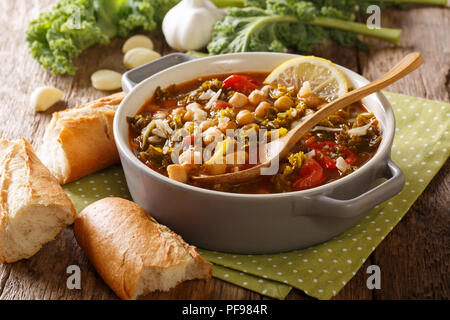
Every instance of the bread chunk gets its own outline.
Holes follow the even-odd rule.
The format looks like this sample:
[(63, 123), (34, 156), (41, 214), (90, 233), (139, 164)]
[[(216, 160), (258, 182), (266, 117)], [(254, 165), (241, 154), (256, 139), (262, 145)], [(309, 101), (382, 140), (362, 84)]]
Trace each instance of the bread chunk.
[(13, 262), (30, 257), (37, 253), (44, 244), (54, 239), (61, 230), (72, 223), (76, 214), (74, 206), (55, 178), (41, 162), (26, 139), (23, 138), (15, 141), (0, 140), (0, 262)]
[(212, 272), (211, 264), (202, 258), (198, 253), (195, 247), (189, 245), (179, 236), (166, 227), (160, 224), (138, 205), (125, 199), (111, 197), (100, 200), (86, 207), (75, 219), (74, 232), (77, 241), (97, 271), (103, 279), (118, 296), (123, 299), (133, 299), (157, 290), (167, 291), (183, 281), (194, 279), (210, 280)]
[(113, 121), (116, 109), (126, 94), (120, 92), (82, 106), (54, 113), (44, 133), (43, 144), (39, 147), (37, 152), (39, 157), (57, 179), (60, 184), (64, 184), (73, 181), (107, 167), (119, 161), (119, 157), (113, 134)]

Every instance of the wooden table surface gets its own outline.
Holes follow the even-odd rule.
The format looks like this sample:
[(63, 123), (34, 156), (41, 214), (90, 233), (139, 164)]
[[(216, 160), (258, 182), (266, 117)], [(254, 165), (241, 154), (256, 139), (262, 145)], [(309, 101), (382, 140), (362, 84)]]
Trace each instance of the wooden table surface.
[[(44, 9), (48, 9), (54, 0), (0, 0), (0, 27), (3, 32), (0, 41), (0, 138), (14, 139), (24, 136), (35, 146), (40, 144), (45, 127), (51, 116), (51, 112), (81, 104), (105, 95), (91, 87), (90, 76), (96, 69), (107, 68), (123, 71), (121, 48), (123, 40), (115, 40), (107, 47), (96, 46), (84, 52), (77, 62), (80, 72), (74, 77), (56, 77), (47, 72), (30, 57), (24, 39), (24, 31), (28, 21)], [(448, 161), (402, 220), (367, 260), (362, 268), (334, 299), (446, 299), (450, 298), (449, 245), (450, 226), (449, 207), (449, 163)], [(408, 52), (417, 51), (422, 53), (425, 63), (419, 70), (388, 88), (391, 91), (431, 99), (450, 102), (450, 8), (416, 8), (407, 10), (382, 9), (382, 26), (402, 28), (403, 34), (400, 48), (373, 40), (371, 50), (366, 52), (326, 44), (313, 53), (330, 59), (363, 75), (369, 79), (375, 79)], [(117, 298), (98, 276), (77, 244), (69, 226), (54, 241), (44, 246), (42, 250), (30, 259), (12, 264), (0, 264), (0, 299), (113, 299)], [(191, 281), (180, 285), (168, 293), (154, 293), (147, 298), (154, 299), (265, 299), (261, 295), (214, 278), (209, 284), (202, 281)], [(35, 113), (29, 104), (29, 96), (36, 87), (44, 85), (56, 86), (65, 92), (64, 101), (44, 113)], [(82, 272), (82, 290), (68, 290), (66, 286), (66, 267), (73, 264), (80, 265)], [(381, 269), (381, 290), (367, 290), (365, 271), (370, 264), (378, 264)], [(164, 53), (170, 51), (156, 31), (152, 36), (158, 50)], [(293, 289), (286, 299), (312, 299), (300, 291)]]

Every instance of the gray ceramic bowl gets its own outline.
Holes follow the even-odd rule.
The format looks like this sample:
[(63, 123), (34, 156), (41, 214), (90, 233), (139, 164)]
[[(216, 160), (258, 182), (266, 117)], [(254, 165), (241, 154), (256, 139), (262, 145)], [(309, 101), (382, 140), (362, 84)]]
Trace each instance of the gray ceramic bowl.
[[(247, 254), (272, 253), (307, 247), (330, 239), (356, 224), (361, 217), (373, 207), (400, 192), (404, 184), (404, 177), (401, 171), (389, 158), (395, 129), (395, 119), (390, 105), (381, 93), (370, 95), (362, 101), (367, 109), (376, 115), (383, 132), (383, 139), (375, 156), (360, 169), (341, 179), (313, 189), (281, 194), (258, 195), (236, 194), (207, 190), (176, 182), (148, 168), (135, 157), (128, 144), (128, 128), (126, 117), (135, 115), (138, 110), (153, 93), (157, 86), (166, 87), (171, 84), (184, 82), (202, 76), (235, 72), (268, 72), (281, 63), (296, 56), (287, 54), (269, 53), (239, 53), (192, 60), (185, 55), (176, 54), (129, 72), (123, 79), (124, 90), (130, 91), (119, 107), (114, 120), (114, 134), (129, 189), (134, 201), (144, 208), (161, 223), (167, 225), (190, 243), (206, 249)], [(354, 87), (360, 87), (369, 81), (344, 67), (340, 68)]]

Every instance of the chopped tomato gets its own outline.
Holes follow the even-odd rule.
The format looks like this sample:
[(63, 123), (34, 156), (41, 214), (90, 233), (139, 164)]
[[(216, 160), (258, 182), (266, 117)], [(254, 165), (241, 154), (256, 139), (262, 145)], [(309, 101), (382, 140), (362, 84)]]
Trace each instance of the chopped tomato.
[(317, 138), (315, 137), (317, 136), (312, 136), (306, 140), (305, 143), (306, 146), (311, 146), (316, 143)]
[(336, 143), (331, 141), (326, 141), (315, 144), (310, 144), (309, 147), (314, 150), (315, 150), (315, 154), (314, 159), (319, 162), (322, 167), (331, 170), (337, 170), (336, 163), (336, 159), (330, 156), (333, 154), (342, 153), (344, 154), (344, 160), (350, 165), (354, 164), (357, 159), (355, 154), (349, 149), (345, 146)]
[(336, 160), (333, 159), (327, 155), (323, 152), (319, 150), (315, 150), (315, 154), (314, 159), (318, 161), (322, 167), (331, 170), (337, 169), (336, 164)]
[(222, 109), (226, 109), (227, 107), (231, 107), (231, 104), (225, 101), (221, 100), (218, 100), (214, 102), (213, 109), (215, 110)]
[(357, 160), (357, 158), (354, 152), (353, 152), (349, 149), (346, 147), (341, 145), (341, 151), (344, 153), (345, 157), (344, 159), (349, 165), (353, 165)]
[(298, 172), (296, 178), (292, 184), (293, 189), (297, 191), (302, 190), (313, 188), (322, 185), (326, 180), (326, 175), (323, 168), (321, 167), (319, 163), (312, 159), (307, 159), (302, 166)]
[(246, 94), (248, 94), (259, 87), (260, 85), (258, 81), (249, 77), (240, 75), (231, 75), (223, 81), (224, 87), (227, 88), (231, 88), (236, 91)]

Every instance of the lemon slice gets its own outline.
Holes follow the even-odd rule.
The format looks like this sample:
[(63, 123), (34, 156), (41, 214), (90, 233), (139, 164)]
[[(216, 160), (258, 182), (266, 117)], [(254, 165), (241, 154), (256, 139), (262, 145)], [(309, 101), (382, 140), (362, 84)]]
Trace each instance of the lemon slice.
[(299, 90), (305, 81), (309, 81), (313, 94), (322, 98), (329, 102), (343, 95), (347, 92), (348, 88), (346, 79), (344, 75), (331, 61), (313, 56), (304, 56), (286, 61), (274, 69), (263, 82), (267, 84), (279, 84), (288, 87), (294, 87)]

